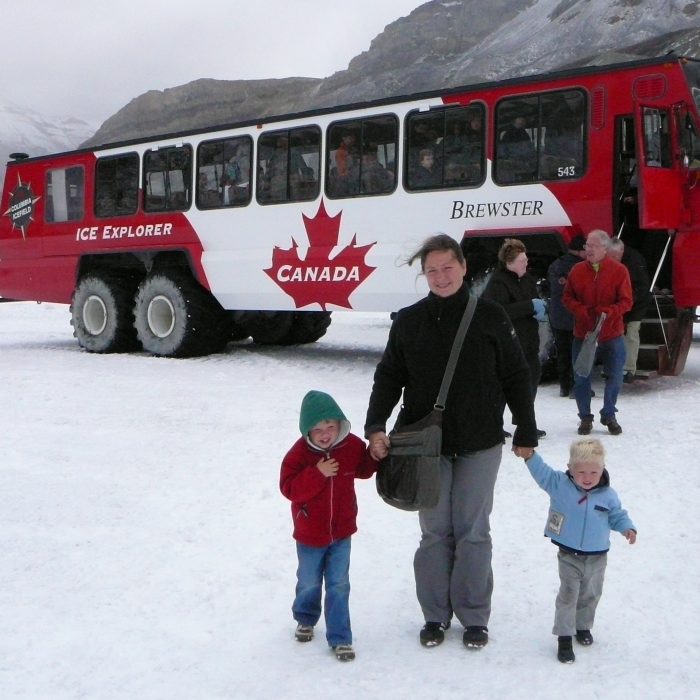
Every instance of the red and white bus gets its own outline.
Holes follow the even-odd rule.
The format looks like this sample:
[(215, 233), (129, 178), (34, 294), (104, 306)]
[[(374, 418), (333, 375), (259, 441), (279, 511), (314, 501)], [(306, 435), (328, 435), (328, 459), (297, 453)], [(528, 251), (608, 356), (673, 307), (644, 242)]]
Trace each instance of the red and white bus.
[(639, 361), (649, 348), (651, 369), (667, 373), (682, 372), (700, 294), (700, 61), (669, 57), (513, 79), (122, 142), (37, 158), (15, 153), (7, 168), (0, 209), (0, 297), (71, 304), (73, 331), (81, 346), (96, 353), (141, 349), (160, 356), (185, 356), (219, 351), (230, 339), (252, 337), (256, 342), (284, 344), (315, 341), (326, 331), (332, 310), (393, 311), (425, 294), (424, 281), (404, 262), (426, 236), (441, 230), (463, 243), (472, 280), (491, 268), (504, 236), (523, 238), (533, 270), (541, 276), (574, 236), (599, 227), (643, 252), (659, 292)]

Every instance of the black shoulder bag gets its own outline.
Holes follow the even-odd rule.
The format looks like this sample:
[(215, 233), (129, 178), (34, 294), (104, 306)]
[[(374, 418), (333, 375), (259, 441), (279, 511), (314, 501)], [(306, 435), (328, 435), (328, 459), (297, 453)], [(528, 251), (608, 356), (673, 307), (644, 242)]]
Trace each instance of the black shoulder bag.
[(400, 425), (399, 420), (389, 435), (391, 445), (388, 456), (379, 463), (376, 481), (377, 492), (387, 504), (400, 509), (410, 511), (433, 508), (437, 505), (440, 494), (440, 465), (442, 434), (442, 414), (445, 409), (445, 403), (461, 349), (477, 303), (476, 295), (470, 294), (468, 302), (455, 337), (436, 402), (432, 411), (422, 419), (412, 424)]

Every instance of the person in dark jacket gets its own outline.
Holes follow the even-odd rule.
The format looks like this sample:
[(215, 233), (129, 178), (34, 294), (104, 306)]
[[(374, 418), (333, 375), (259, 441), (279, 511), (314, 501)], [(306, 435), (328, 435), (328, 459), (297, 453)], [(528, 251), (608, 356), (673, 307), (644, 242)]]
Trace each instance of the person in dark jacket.
[(326, 593), (324, 609), (327, 641), (340, 661), (355, 659), (349, 613), (349, 568), (351, 535), (357, 530), (356, 522), (357, 504), (354, 486), (354, 478), (369, 478), (375, 473), (377, 464), (360, 438), (350, 432), (350, 424), (334, 399), (322, 391), (309, 391), (302, 401), (299, 424), (301, 435), (284, 457), (281, 468), (280, 487), (282, 494), (290, 500), (298, 558), (296, 595), (292, 608), (293, 616), (297, 623), (295, 638), (301, 642), (311, 641), (321, 611), (322, 583), (325, 578)]
[(642, 320), (652, 299), (650, 280), (644, 256), (634, 248), (624, 243), (620, 238), (616, 238), (611, 241), (608, 253), (610, 257), (624, 265), (629, 272), (633, 298), (633, 306), (623, 317), (625, 328), (624, 338), (626, 354), (623, 379), (623, 383), (632, 383), (635, 377), (640, 343), (640, 329)]
[(550, 297), (548, 310), (550, 323), (553, 333), (557, 356), (557, 368), (560, 387), (560, 397), (573, 397), (572, 393), (574, 382), (572, 364), (572, 349), (574, 321), (572, 315), (564, 305), (562, 299), (563, 290), (569, 273), (572, 267), (584, 258), (585, 237), (577, 235), (569, 243), (567, 253), (553, 261), (548, 268), (547, 277)]
[[(530, 383), (533, 399), (535, 398), (541, 376), (539, 322), (544, 320), (546, 311), (545, 301), (539, 298), (536, 280), (527, 270), (528, 262), (525, 245), (519, 239), (505, 239), (498, 252), (498, 267), (493, 273), (483, 293), (483, 298), (496, 302), (503, 307), (510, 319), (522, 348), (530, 370)], [(546, 435), (545, 431), (537, 429), (539, 439)]]
[[(440, 645), (454, 615), (465, 628), (462, 639), (467, 648), (487, 645), (493, 583), (490, 523), (494, 488), (503, 449), (503, 396), (517, 421), (513, 445), (537, 446), (537, 437), (528, 366), (506, 313), (498, 305), (479, 298), (461, 351), (446, 401), (443, 417), (440, 500), (435, 508), (418, 511), (422, 537), (414, 559), (416, 587), (425, 622), (420, 634), (421, 644), (428, 647)], [(380, 459), (386, 455), (390, 443), (385, 424), (403, 393), (403, 404), (399, 419), (403, 424), (418, 421), (433, 410), (455, 335), (470, 294), (465, 282), (466, 262), (459, 243), (443, 233), (428, 238), (408, 262), (419, 260), (430, 291), (426, 297), (411, 306), (399, 310), (390, 329), (387, 345), (375, 372), (365, 426), (371, 452)]]
[(572, 642), (574, 634), (580, 645), (589, 647), (594, 641), (591, 632), (597, 607), (601, 597), (610, 541), (611, 529), (620, 532), (630, 544), (635, 544), (637, 531), (626, 510), (622, 508), (619, 496), (610, 486), (609, 474), (605, 468), (605, 452), (602, 444), (598, 439), (584, 438), (571, 443), (568, 468), (566, 472), (553, 470), (533, 449), (519, 448), (514, 450), (516, 455), (526, 460), (526, 465), (536, 483), (551, 497), (545, 533), (558, 548), (558, 560), (560, 587), (556, 602), (553, 632), (558, 638), (558, 660), (564, 663), (572, 663), (575, 659)]

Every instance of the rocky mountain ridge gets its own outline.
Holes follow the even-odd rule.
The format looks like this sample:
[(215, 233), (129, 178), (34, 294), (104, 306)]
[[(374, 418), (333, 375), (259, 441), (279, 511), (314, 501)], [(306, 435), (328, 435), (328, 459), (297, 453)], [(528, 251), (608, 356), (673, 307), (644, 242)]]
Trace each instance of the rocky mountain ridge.
[(700, 58), (700, 0), (492, 0), (487, 4), (479, 0), (432, 0), (392, 23), (371, 42), (369, 49), (352, 59), (347, 69), (325, 78), (293, 78), (258, 81), (225, 81), (199, 80), (165, 91), (152, 91), (138, 97), (106, 121), (85, 145), (95, 145), (155, 134), (228, 123), (284, 113), (488, 81), (582, 65), (598, 64), (661, 55), (672, 50)]

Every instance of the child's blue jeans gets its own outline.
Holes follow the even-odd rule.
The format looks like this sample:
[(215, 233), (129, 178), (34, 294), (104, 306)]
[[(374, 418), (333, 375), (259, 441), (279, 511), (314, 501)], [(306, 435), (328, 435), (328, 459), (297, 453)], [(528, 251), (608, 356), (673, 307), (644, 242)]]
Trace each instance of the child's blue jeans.
[(349, 537), (324, 547), (312, 547), (296, 542), (298, 561), (296, 595), (292, 608), (293, 616), (298, 623), (315, 626), (321, 615), (322, 582), (325, 577), (325, 590), (324, 613), (326, 628), (326, 638), (330, 646), (353, 644), (349, 612), (349, 595), (350, 591), (349, 572), (351, 538)]

